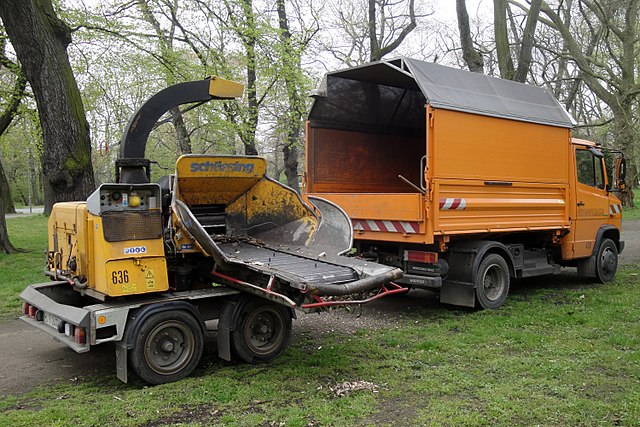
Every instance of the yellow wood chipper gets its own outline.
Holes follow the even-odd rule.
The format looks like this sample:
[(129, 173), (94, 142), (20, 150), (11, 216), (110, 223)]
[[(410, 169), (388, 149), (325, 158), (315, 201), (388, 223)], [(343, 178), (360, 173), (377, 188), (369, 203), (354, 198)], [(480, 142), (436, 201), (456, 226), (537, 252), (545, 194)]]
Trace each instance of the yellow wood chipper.
[(116, 164), (116, 183), (102, 184), (86, 201), (55, 204), (49, 222), (46, 274), (52, 281), (29, 286), (22, 292), (23, 319), (78, 352), (87, 352), (94, 345), (110, 342), (116, 343), (117, 376), (126, 383), (129, 368), (147, 383), (156, 384), (178, 380), (190, 374), (201, 359), (206, 333), (217, 332), (218, 356), (228, 361), (234, 356), (251, 363), (268, 361), (280, 354), (289, 340), (294, 309), (313, 311), (330, 305), (354, 303), (359, 299), (339, 299), (350, 294), (364, 295), (365, 300), (407, 290), (387, 283), (401, 276), (401, 270), (343, 255), (352, 248), (353, 228), (347, 215), (331, 201), (311, 197), (306, 204), (295, 191), (266, 176), (266, 159), (255, 156), (184, 155), (177, 160), (174, 174), (150, 183), (150, 161), (145, 158), (145, 144), (152, 129), (162, 115), (178, 105), (242, 96), (243, 86), (219, 77), (172, 86), (151, 97), (132, 117), (122, 137), (120, 157)]

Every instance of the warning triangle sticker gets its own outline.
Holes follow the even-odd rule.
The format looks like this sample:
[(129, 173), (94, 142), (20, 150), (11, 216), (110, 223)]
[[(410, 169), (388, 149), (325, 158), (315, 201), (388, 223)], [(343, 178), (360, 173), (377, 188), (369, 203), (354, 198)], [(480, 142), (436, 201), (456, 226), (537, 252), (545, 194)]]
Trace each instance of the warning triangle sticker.
[(148, 270), (146, 274), (146, 279), (153, 279), (155, 277), (152, 271), (150, 270)]

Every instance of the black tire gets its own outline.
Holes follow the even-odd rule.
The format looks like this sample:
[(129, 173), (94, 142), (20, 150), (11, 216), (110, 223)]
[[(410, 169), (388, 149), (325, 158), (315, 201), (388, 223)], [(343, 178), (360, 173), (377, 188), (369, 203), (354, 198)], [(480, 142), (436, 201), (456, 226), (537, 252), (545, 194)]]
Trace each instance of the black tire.
[(596, 256), (596, 280), (601, 283), (606, 283), (612, 281), (614, 278), (617, 270), (618, 260), (618, 254), (617, 247), (611, 239), (605, 238), (601, 243)]
[(485, 309), (496, 309), (502, 306), (506, 299), (509, 291), (510, 279), (509, 269), (507, 263), (502, 256), (495, 254), (489, 254), (484, 257), (479, 266), (476, 275), (475, 283), (476, 297), (479, 306)]
[(202, 355), (204, 338), (202, 329), (198, 321), (190, 314), (181, 310), (169, 310), (153, 314), (143, 322), (134, 340), (135, 348), (129, 351), (129, 367), (144, 381), (152, 385), (167, 383), (182, 379), (191, 374), (198, 364)]
[(281, 354), (288, 344), (291, 333), (291, 313), (288, 308), (280, 304), (257, 298), (248, 298), (241, 307), (235, 327), (231, 333), (231, 342), (235, 355), (247, 363), (257, 363), (269, 361)]

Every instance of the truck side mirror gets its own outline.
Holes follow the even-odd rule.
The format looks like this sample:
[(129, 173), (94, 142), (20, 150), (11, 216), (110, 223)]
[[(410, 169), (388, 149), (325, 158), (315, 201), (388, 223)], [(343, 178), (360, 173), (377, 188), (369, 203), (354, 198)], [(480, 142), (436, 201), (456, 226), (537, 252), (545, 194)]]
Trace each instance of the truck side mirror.
[(626, 157), (618, 157), (615, 162), (615, 177), (616, 187), (621, 190), (626, 188), (625, 177), (626, 179)]

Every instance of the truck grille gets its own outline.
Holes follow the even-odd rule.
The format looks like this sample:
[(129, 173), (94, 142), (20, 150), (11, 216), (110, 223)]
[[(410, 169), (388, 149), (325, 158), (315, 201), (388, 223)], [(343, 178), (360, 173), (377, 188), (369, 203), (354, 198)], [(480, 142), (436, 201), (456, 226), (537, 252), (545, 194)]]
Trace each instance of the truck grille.
[(129, 212), (116, 211), (102, 213), (104, 235), (105, 241), (112, 242), (131, 240), (141, 240), (154, 239), (162, 237), (162, 228), (161, 213), (158, 209), (151, 211)]

